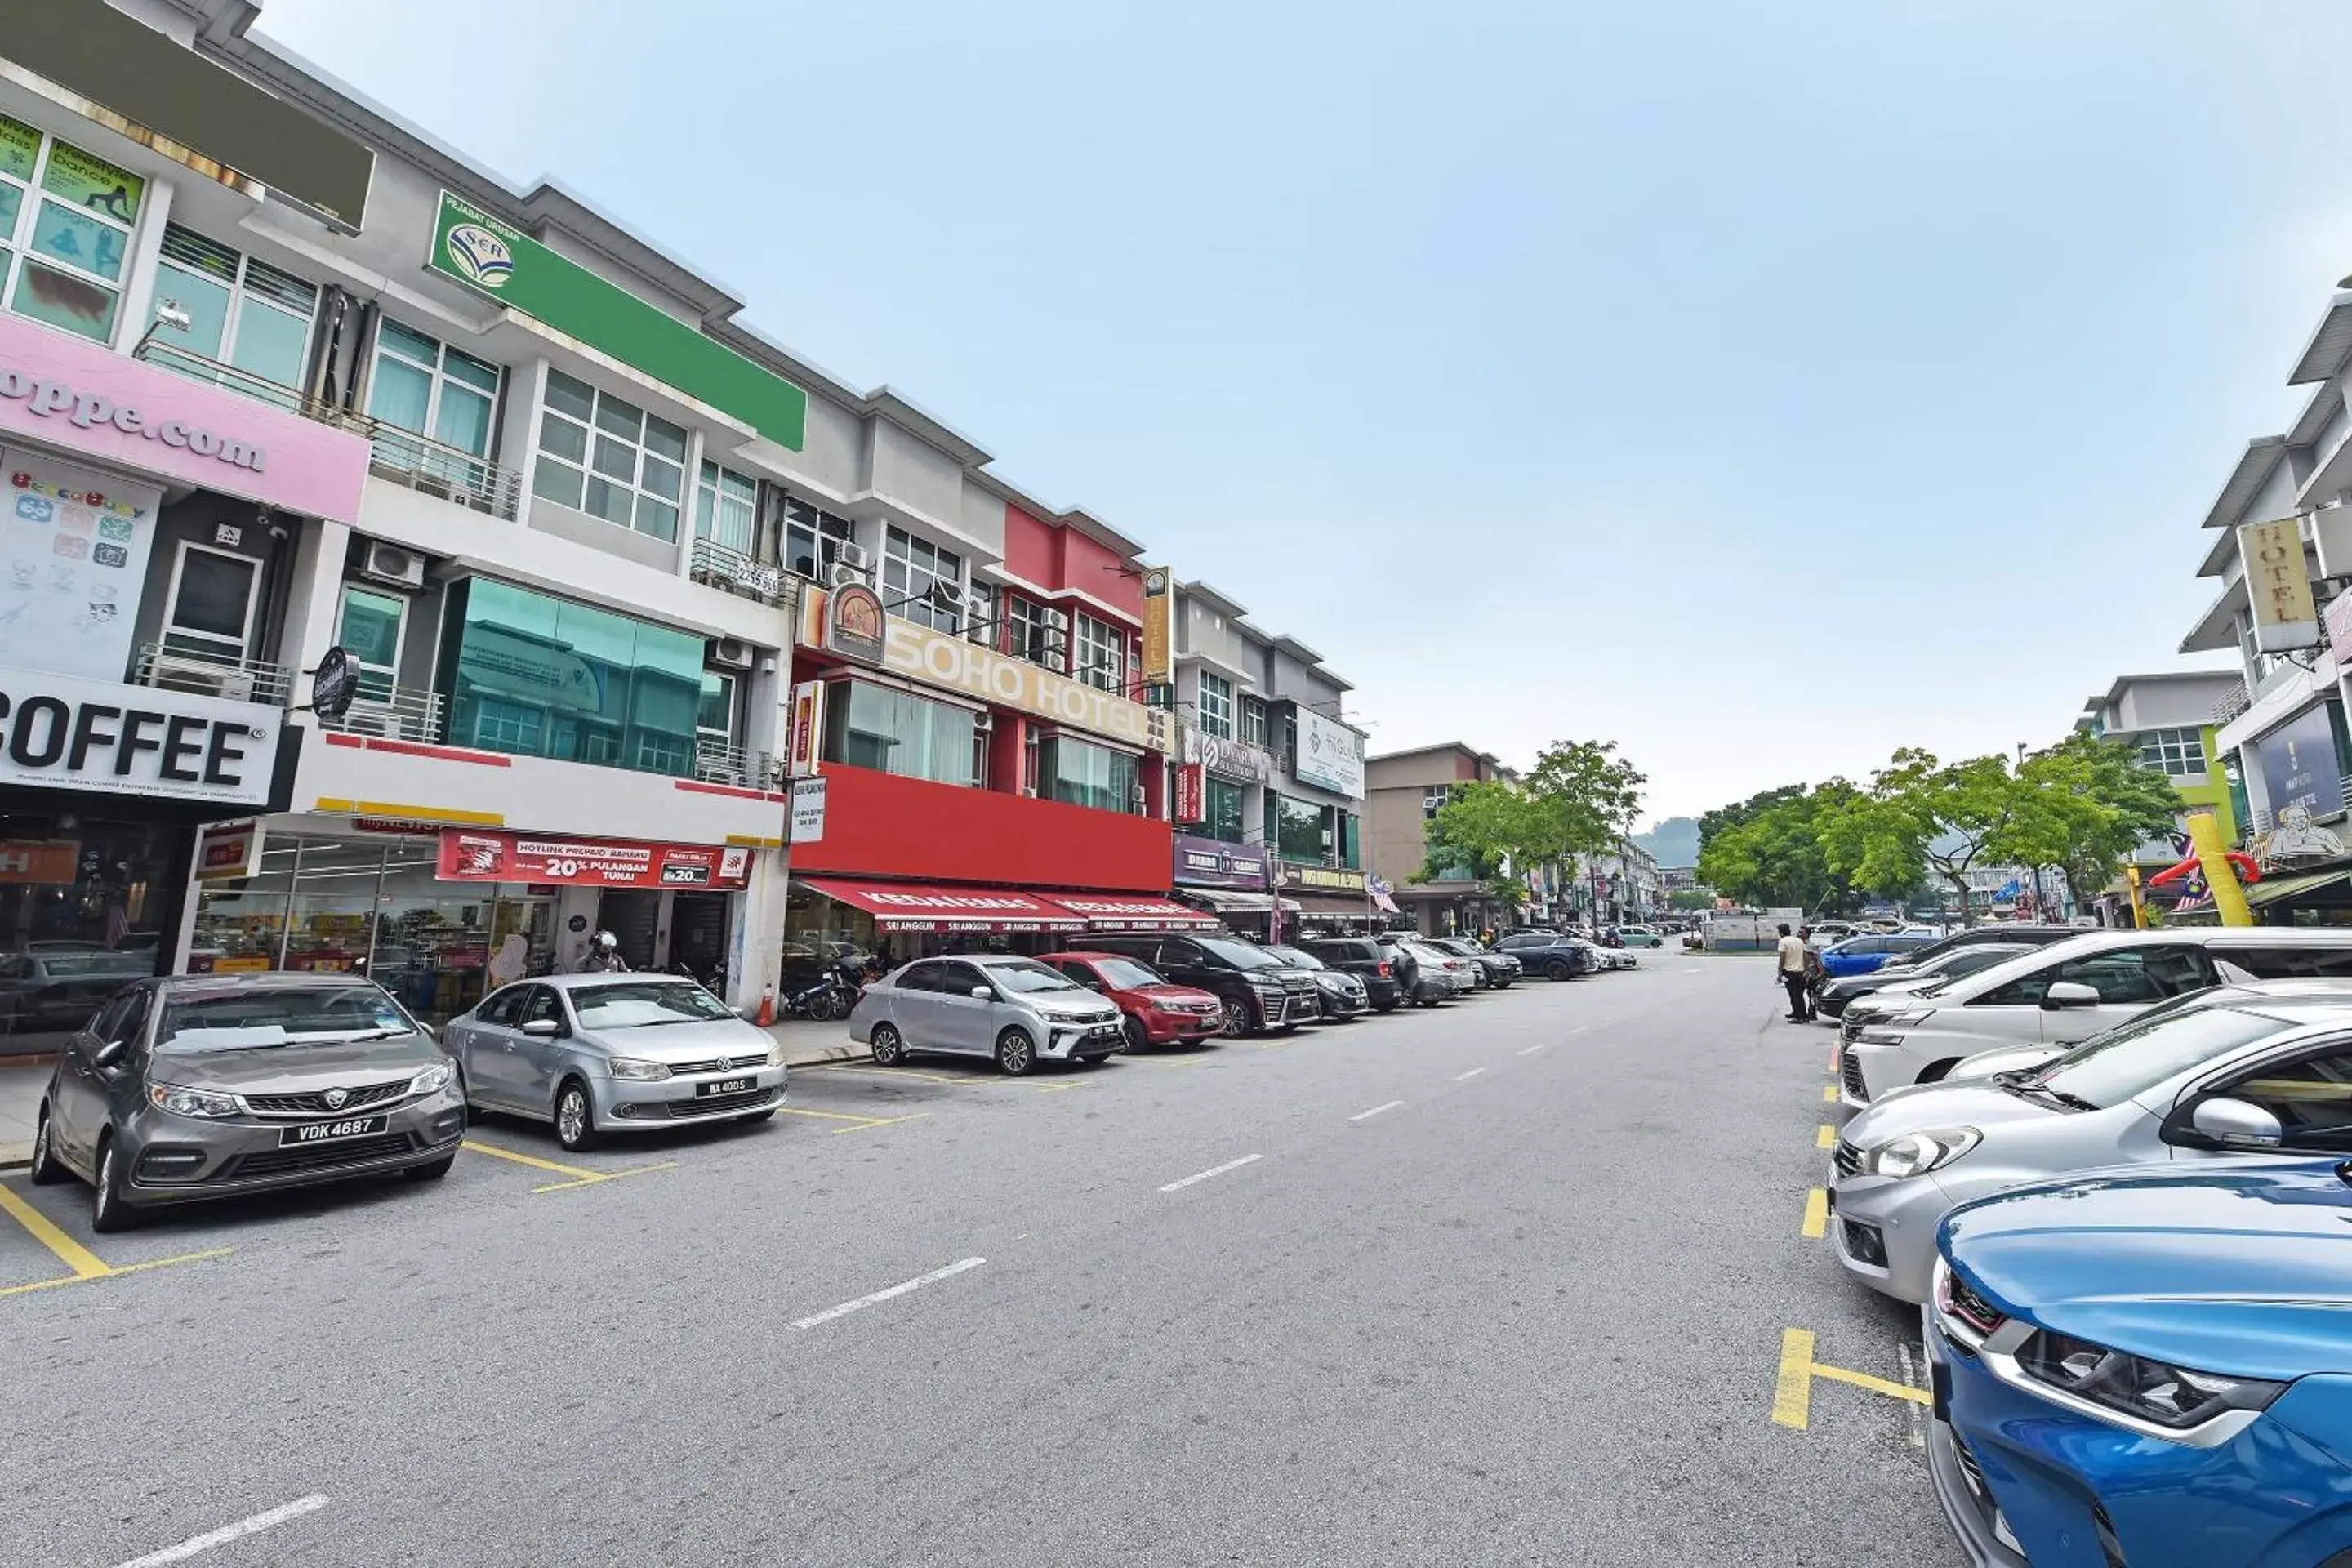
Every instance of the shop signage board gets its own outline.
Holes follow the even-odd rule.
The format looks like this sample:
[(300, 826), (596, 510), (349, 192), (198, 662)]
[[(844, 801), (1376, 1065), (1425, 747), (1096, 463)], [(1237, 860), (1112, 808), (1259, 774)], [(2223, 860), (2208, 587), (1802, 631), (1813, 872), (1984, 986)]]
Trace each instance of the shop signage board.
[(820, 772), (826, 694), (825, 682), (811, 679), (794, 685), (788, 718), (788, 776), (797, 779), (812, 776)]
[(1365, 792), (1363, 738), (1356, 731), (1302, 707), (1297, 710), (1297, 753), (1292, 769), (1297, 778), (1350, 798), (1361, 799)]
[(1147, 569), (1143, 580), (1143, 621), (1140, 680), (1147, 685), (1166, 686), (1172, 683), (1173, 607), (1175, 603), (1172, 573), (1163, 566)]
[(479, 829), (443, 829), (439, 841), (438, 875), (444, 880), (532, 882), (562, 886), (741, 889), (749, 882), (750, 849), (740, 847), (706, 847), (617, 840), (559, 837)]
[(1368, 874), (1359, 869), (1284, 862), (1279, 867), (1279, 885), (1286, 889), (1304, 889), (1363, 897), (1369, 892)]
[(1175, 882), (1191, 885), (1262, 890), (1267, 886), (1267, 859), (1263, 847), (1235, 845), (1192, 835), (1177, 834), (1173, 836), (1174, 855), (1172, 872)]
[(820, 842), (824, 837), (826, 813), (827, 782), (824, 777), (794, 779), (791, 787), (789, 842), (794, 844)]
[(2335, 596), (2325, 609), (2323, 619), (2330, 651), (2340, 666), (2352, 666), (2352, 587)]
[(79, 839), (0, 839), (0, 886), (54, 885), (67, 887), (78, 879), (81, 847)]
[(802, 884), (823, 895), (870, 913), (883, 930), (910, 933), (931, 932), (1008, 933), (1082, 930), (1086, 921), (1052, 900), (1013, 889), (890, 884), (810, 879)]
[(1277, 771), (1274, 756), (1264, 748), (1243, 741), (1214, 736), (1190, 725), (1181, 728), (1181, 762), (1204, 765), (1211, 773), (1265, 784), (1273, 784)]
[(205, 825), (198, 833), (194, 855), (194, 878), (199, 881), (236, 880), (257, 876), (265, 832), (259, 819), (246, 818)]
[(871, 587), (855, 583), (839, 585), (827, 594), (823, 616), (823, 647), (852, 661), (875, 668), (883, 666), (886, 657), (886, 635), (888, 620), (878, 594)]
[(44, 672), (0, 668), (0, 783), (266, 807), (270, 804), (281, 711), (272, 707)]
[(1054, 901), (1071, 913), (1084, 918), (1093, 930), (1165, 931), (1213, 928), (1220, 923), (1216, 917), (1159, 899), (1121, 899), (1056, 893)]
[(118, 680), (130, 664), (134, 630), (163, 492), (155, 487), (121, 480), (14, 447), (0, 451), (0, 662), (12, 666), (101, 680)]
[(1179, 824), (1199, 824), (1205, 820), (1205, 770), (1201, 764), (1181, 764), (1173, 770), (1173, 790), (1172, 820)]
[(2317, 647), (2320, 632), (2298, 519), (2288, 518), (2242, 525), (2236, 531), (2250, 599), (2256, 649), (2266, 653)]
[(2345, 811), (2343, 777), (2337, 760), (2329, 702), (2322, 701), (2253, 741), (2273, 818), (2295, 807), (2306, 811), (2312, 818), (2332, 817)]

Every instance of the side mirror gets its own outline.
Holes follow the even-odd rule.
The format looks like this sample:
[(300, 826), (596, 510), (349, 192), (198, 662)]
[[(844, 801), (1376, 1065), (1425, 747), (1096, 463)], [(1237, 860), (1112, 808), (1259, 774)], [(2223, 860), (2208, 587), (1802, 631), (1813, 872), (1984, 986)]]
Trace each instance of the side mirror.
[(985, 984), (978, 984), (971, 988), (970, 994), (974, 1000), (992, 1001), (996, 1000), (996, 994), (992, 988)]
[(127, 1038), (105, 1043), (93, 1055), (91, 1060), (93, 1068), (101, 1072), (110, 1072), (120, 1067), (131, 1048), (131, 1043)]
[(2245, 1100), (2224, 1096), (2207, 1099), (2195, 1105), (2189, 1124), (2199, 1134), (2218, 1142), (2242, 1146), (2277, 1147), (2284, 1142), (2284, 1129), (2278, 1118), (2267, 1110)]
[(2052, 1010), (2098, 1005), (2103, 998), (2094, 987), (2078, 983), (2059, 982), (2050, 984), (2041, 1003), (2044, 1010)]
[(556, 1020), (549, 1018), (537, 1018), (526, 1022), (520, 1026), (520, 1031), (526, 1036), (543, 1038), (556, 1037), (560, 1032), (560, 1026)]

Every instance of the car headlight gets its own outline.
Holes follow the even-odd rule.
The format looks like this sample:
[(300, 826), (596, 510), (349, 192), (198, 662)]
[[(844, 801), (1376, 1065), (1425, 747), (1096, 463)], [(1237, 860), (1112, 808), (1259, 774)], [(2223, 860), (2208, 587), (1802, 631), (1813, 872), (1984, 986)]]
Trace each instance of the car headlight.
[(1882, 1026), (1896, 1029), (1905, 1029), (1915, 1026), (1933, 1016), (1934, 1008), (1915, 1008), (1874, 1020)]
[(414, 1078), (409, 1086), (409, 1093), (413, 1095), (425, 1095), (439, 1091), (450, 1082), (454, 1070), (453, 1064), (445, 1063), (427, 1068)]
[(671, 1070), (666, 1064), (636, 1058), (614, 1058), (609, 1063), (610, 1076), (616, 1079), (630, 1081), (653, 1081), (670, 1078)]
[(153, 1083), (149, 1086), (149, 1098), (153, 1105), (171, 1113), (185, 1117), (205, 1119), (233, 1116), (242, 1113), (242, 1105), (236, 1096), (163, 1083)]
[(1861, 1171), (1898, 1180), (1927, 1173), (1961, 1157), (1981, 1142), (1981, 1131), (1970, 1126), (1909, 1133), (1864, 1152)]
[(771, 1046), (766, 1057), (767, 1066), (772, 1068), (785, 1065), (785, 1047), (779, 1042)]
[(2260, 1411), (2284, 1393), (2286, 1384), (2199, 1372), (2117, 1351), (2042, 1329), (2018, 1353), (2019, 1365), (2034, 1379), (2082, 1399), (2161, 1427), (2177, 1430), (2190, 1429), (2230, 1410)]

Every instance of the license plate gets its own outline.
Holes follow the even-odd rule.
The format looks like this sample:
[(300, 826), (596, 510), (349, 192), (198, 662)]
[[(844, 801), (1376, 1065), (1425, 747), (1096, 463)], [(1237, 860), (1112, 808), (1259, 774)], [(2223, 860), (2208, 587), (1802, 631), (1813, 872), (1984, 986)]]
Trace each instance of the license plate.
[(756, 1080), (751, 1077), (738, 1077), (699, 1083), (696, 1089), (697, 1098), (743, 1092), (754, 1088)]
[(321, 1123), (312, 1123), (281, 1129), (279, 1146), (298, 1146), (358, 1138), (383, 1132), (388, 1125), (388, 1116), (380, 1115)]

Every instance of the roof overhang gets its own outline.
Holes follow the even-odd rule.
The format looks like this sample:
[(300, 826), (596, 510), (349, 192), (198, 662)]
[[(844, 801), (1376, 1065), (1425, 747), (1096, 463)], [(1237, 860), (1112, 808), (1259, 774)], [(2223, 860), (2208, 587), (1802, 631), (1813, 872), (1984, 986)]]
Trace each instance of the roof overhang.
[(2235, 616), (2248, 607), (2250, 601), (2242, 577), (2226, 586), (2181, 642), (2178, 650), (2183, 653), (2235, 649), (2238, 645)]
[(2243, 512), (2287, 450), (2287, 438), (2283, 436), (2269, 436), (2250, 441), (2201, 525), (2207, 529), (2231, 527), (2241, 521)]
[(1203, 581), (1178, 584), (1178, 591), (1188, 599), (1203, 604), (1229, 619), (1240, 619), (1249, 615), (1247, 608), (1228, 595)]
[(2327, 310), (2288, 377), (2288, 385), (2298, 385), (2329, 380), (2344, 367), (2347, 355), (2352, 353), (2352, 292), (2339, 292), (2332, 298)]

